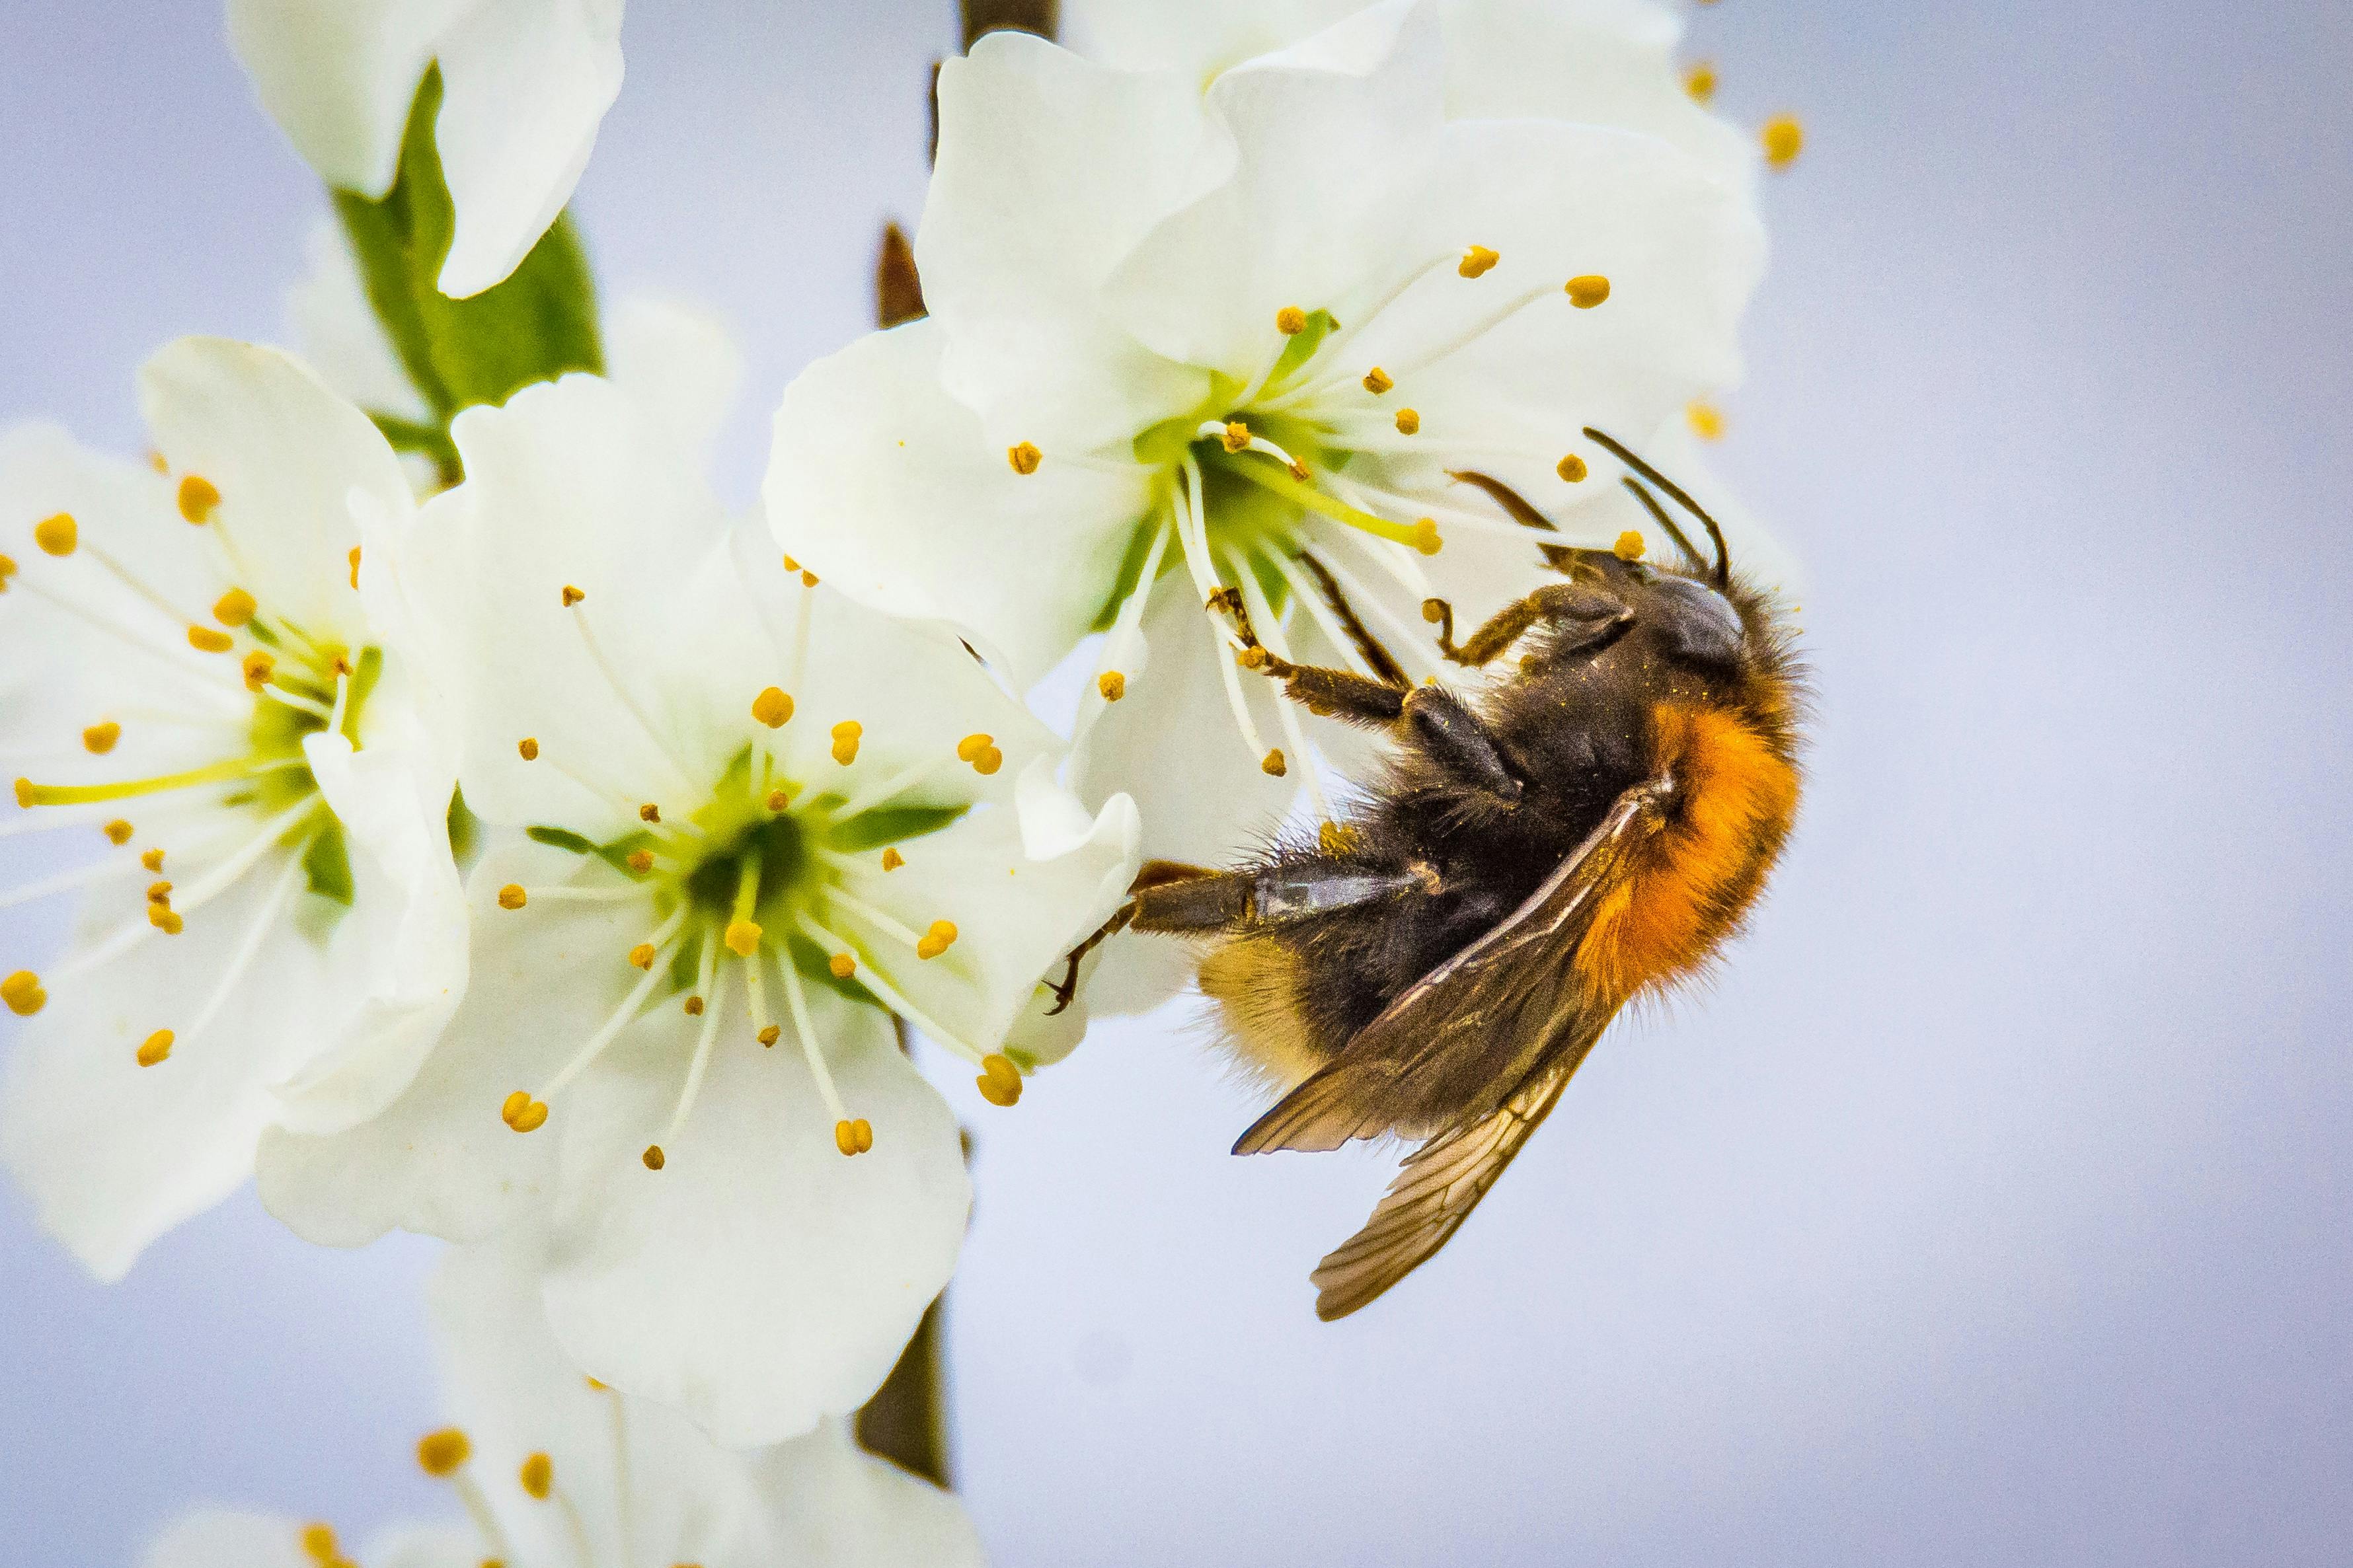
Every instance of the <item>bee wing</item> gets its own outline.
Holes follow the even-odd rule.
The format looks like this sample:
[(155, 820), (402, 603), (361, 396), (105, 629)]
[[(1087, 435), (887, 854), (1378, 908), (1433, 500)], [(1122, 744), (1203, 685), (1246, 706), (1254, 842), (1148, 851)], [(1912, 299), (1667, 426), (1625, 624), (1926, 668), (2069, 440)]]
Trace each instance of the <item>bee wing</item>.
[(1604, 892), (1624, 863), (1624, 851), (1646, 822), (1654, 819), (1669, 783), (1657, 779), (1629, 788), (1585, 840), (1524, 903), (1502, 922), (1409, 987), (1334, 1058), (1253, 1124), (1233, 1147), (1238, 1155), (1283, 1149), (1324, 1152), (1354, 1140), (1393, 1134), (1443, 1137), (1483, 1095), (1529, 1083), (1565, 1055), (1579, 1058), (1607, 1023), (1582, 991), (1571, 960)]
[(1376, 1299), (1432, 1255), (1454, 1234), (1559, 1099), (1586, 1050), (1582, 1049), (1528, 1085), (1486, 1118), (1436, 1138), (1409, 1159), (1363, 1229), (1323, 1259), (1310, 1278), (1319, 1289), (1316, 1314), (1326, 1322), (1348, 1315)]

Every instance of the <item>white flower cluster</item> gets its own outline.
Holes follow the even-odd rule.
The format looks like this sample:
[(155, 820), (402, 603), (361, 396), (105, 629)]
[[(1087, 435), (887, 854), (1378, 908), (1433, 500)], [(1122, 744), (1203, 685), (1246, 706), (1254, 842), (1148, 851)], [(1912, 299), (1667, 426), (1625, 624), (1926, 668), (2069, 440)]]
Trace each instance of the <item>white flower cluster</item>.
[[(1686, 417), (1736, 377), (1736, 321), (1763, 262), (1751, 153), (1677, 72), (1677, 21), (1650, 0), (1071, 0), (1073, 47), (993, 33), (940, 74), (936, 169), (913, 251), (927, 317), (857, 341), (783, 391), (759, 515), (731, 516), (700, 470), (735, 376), (732, 352), (691, 317), (625, 307), (600, 323), (560, 216), (621, 83), (621, 0), (228, 0), (229, 34), (266, 109), (333, 189), (344, 232), (300, 303), (312, 354), (200, 338), (164, 347), (139, 381), (153, 452), (126, 462), (37, 426), (0, 437), (0, 730), (17, 807), (0, 834), (80, 836), (97, 857), (0, 893), (10, 905), (77, 888), (81, 910), (60, 952), (0, 955), (0, 999), (19, 1018), (0, 1097), (0, 1155), (48, 1227), (102, 1277), (247, 1180), (300, 1236), (348, 1247), (397, 1227), (460, 1242), (437, 1287), (457, 1430), (420, 1450), (463, 1493), (472, 1523), (374, 1547), (368, 1564), (976, 1561), (955, 1503), (856, 1455), (839, 1419), (871, 1396), (955, 1266), (970, 1199), (955, 1116), (902, 1049), (910, 1029), (963, 1060), (997, 1105), (1077, 1044), (1084, 1018), (1047, 1013), (1060, 959), (1117, 909), (1143, 856), (1218, 860), (1294, 809), (1330, 820), (1317, 762), (1345, 770), (1354, 742), (1237, 675), (1231, 602), (1279, 658), (1367, 669), (1344, 598), (1424, 678), (1439, 667), (1425, 597), (1490, 606), (1522, 594), (1543, 563), (1525, 530), (1459, 480), (1473, 469), (1535, 498), (1580, 542), (1643, 528), (1588, 426), (1674, 447)], [(206, 1514), (157, 1546), (157, 1566), (346, 1561), (323, 1525)], [(1066, 734), (1041, 723), (1023, 696), (1074, 661), (1086, 685)], [(1097, 974), (1098, 1005), (1148, 1005), (1170, 972)], [(515, 322), (570, 322), (532, 359)]]

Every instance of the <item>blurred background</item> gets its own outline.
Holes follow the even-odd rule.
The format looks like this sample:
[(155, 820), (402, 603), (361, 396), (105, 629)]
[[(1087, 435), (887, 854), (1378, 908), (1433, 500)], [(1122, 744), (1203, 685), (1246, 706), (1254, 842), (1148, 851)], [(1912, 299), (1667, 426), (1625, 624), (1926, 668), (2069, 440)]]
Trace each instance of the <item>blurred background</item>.
[[(1254, 1111), (1184, 1012), (1108, 1026), (1008, 1115), (938, 1075), (977, 1133), (978, 1211), (950, 1320), (959, 1479), (1000, 1563), (2342, 1563), (2353, 1556), (2353, 1097), (2347, 496), (2353, 493), (2353, 7), (2263, 0), (1909, 6), (1728, 0), (1694, 12), (1689, 54), (1717, 62), (1728, 115), (1803, 114), (1808, 152), (1767, 190), (1776, 252), (1719, 466), (1806, 561), (1805, 620), (1822, 700), (1810, 801), (1770, 904), (1712, 993), (1618, 1027), (1516, 1170), (1440, 1258), (1374, 1310), (1334, 1327), (1314, 1321), (1306, 1270), (1357, 1224), (1389, 1173), (1379, 1154), (1233, 1161), (1223, 1151)], [(0, 1200), (0, 1552), (18, 1563), (127, 1564), (163, 1520), (202, 1499), (367, 1524), (447, 1507), (408, 1457), (437, 1409), (416, 1286), (434, 1248), (410, 1240), (341, 1256), (298, 1245), (245, 1197), (170, 1236), (117, 1288), (90, 1284), (7, 1193)], [(96, 444), (139, 449), (132, 373), (155, 346), (190, 330), (283, 340), (283, 298), (322, 205), (311, 178), (250, 103), (211, 0), (125, 7), (6, 0), (0, 29), (0, 418), (57, 417)], [(865, 327), (876, 228), (920, 209), (927, 70), (956, 37), (951, 0), (631, 0), (626, 85), (577, 199), (607, 296), (657, 289), (715, 306), (743, 335), (753, 373), (723, 478), (748, 501), (783, 382)], [(6, 952), (37, 952), (65, 917), (54, 904), (0, 914)]]

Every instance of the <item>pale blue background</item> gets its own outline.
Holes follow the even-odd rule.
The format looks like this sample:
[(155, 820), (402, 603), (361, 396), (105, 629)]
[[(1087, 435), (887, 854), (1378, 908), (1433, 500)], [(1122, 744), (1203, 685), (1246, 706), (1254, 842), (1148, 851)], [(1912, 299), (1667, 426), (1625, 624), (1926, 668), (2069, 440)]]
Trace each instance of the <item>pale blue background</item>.
[[(2340, 1563), (2353, 1557), (2353, 1068), (2348, 1039), (2348, 489), (2353, 489), (2353, 15), (2311, 0), (1909, 5), (1727, 2), (1695, 23), (1737, 116), (1801, 108), (1813, 138), (1803, 165), (1768, 191), (1777, 253), (1723, 465), (1803, 554), (1824, 710), (1804, 826), (1759, 928), (1710, 995), (1613, 1036), (1521, 1165), (1440, 1261), (1377, 1310), (1335, 1328), (1313, 1321), (1304, 1270), (1358, 1221), (1387, 1172), (1376, 1157), (1231, 1161), (1221, 1152), (1251, 1110), (1192, 1035), (1160, 1023), (1109, 1029), (1008, 1115), (944, 1076), (978, 1137), (979, 1213), (954, 1307), (960, 1463), (980, 1525), (1002, 1563)], [(173, 1510), (201, 1498), (266, 1503), (353, 1527), (442, 1503), (405, 1457), (435, 1409), (412, 1285), (431, 1248), (409, 1242), (344, 1258), (299, 1247), (245, 1199), (170, 1237), (119, 1288), (90, 1284), (0, 1198), (0, 1562), (118, 1564)], [(135, 448), (132, 369), (179, 331), (272, 335), (316, 203), (309, 178), (248, 105), (207, 0), (132, 6), (8, 0), (0, 13), (0, 416), (62, 416), (95, 440)], [(948, 5), (632, 2), (628, 86), (580, 195), (595, 257), (616, 289), (659, 284), (718, 305), (746, 335), (755, 373), (727, 477), (746, 496), (782, 379), (860, 327), (872, 227), (920, 201), (925, 70), (952, 31)], [(0, 958), (38, 949), (61, 910), (0, 916)]]

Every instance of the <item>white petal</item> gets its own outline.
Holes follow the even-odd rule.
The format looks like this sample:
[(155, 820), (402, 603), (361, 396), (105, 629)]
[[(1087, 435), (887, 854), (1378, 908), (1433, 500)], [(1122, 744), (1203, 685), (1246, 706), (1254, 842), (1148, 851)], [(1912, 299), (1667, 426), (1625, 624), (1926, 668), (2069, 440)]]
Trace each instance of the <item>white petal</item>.
[[(371, 1568), (478, 1568), (486, 1561), (482, 1538), (472, 1526), (453, 1524), (436, 1525), (401, 1524), (369, 1537), (357, 1560)], [(315, 1564), (306, 1562), (305, 1568), (315, 1568)]]
[(619, 41), (622, 0), (485, 0), (442, 39), (439, 56), (446, 92), (436, 127), (437, 143), (456, 212), (455, 233), (438, 282), (442, 293), (457, 299), (477, 294), (508, 277), (568, 202), (589, 157), (601, 119), (617, 96), (624, 70)]
[[(1042, 757), (1023, 774), (1029, 810), (976, 812), (945, 831), (903, 844), (904, 866), (888, 873), (869, 858), (840, 873), (848, 891), (919, 934), (942, 919), (954, 923), (958, 934), (950, 947), (931, 960), (921, 960), (902, 942), (846, 916), (834, 930), (861, 941), (871, 965), (923, 1014), (959, 1034), (963, 1044), (984, 1053), (998, 1047), (1043, 981), (1059, 977), (1060, 960), (1118, 907), (1135, 871), (1140, 832), (1135, 808), (1124, 795), (1113, 795), (1082, 834), (1036, 833), (1032, 818), (1045, 792), (1060, 793)], [(1050, 851), (1035, 858), (1025, 852), (1025, 837)]]
[[(1223, 868), (1265, 839), (1291, 808), (1300, 784), (1298, 765), (1282, 779), (1263, 774), (1242, 740), (1231, 712), (1219, 665), (1231, 658), (1192, 599), (1190, 581), (1180, 573), (1162, 581), (1147, 605), (1143, 626), (1153, 655), (1145, 675), (1131, 679), (1122, 700), (1105, 705), (1089, 735), (1077, 788), (1082, 798), (1098, 801), (1123, 791), (1132, 796), (1142, 821), (1141, 852), (1146, 858)], [(1195, 955), (1187, 944), (1166, 937), (1127, 937), (1104, 945), (1081, 992), (1095, 1014), (1141, 1012), (1171, 995), (1189, 980)], [(1271, 706), (1272, 683), (1252, 674), (1244, 689), (1268, 745), (1282, 744)]]
[(1175, 68), (1203, 89), (1219, 73), (1253, 57), (1280, 50), (1361, 9), (1362, 0), (1197, 0), (1186, 5), (1134, 4), (1134, 0), (1065, 0), (1063, 33), (1070, 47), (1089, 57), (1129, 69)]
[[(674, 1411), (592, 1388), (550, 1333), (540, 1287), (545, 1258), (543, 1231), (525, 1224), (494, 1242), (453, 1249), (435, 1273), (428, 1292), (444, 1388), (443, 1413), (474, 1442), (476, 1474), (491, 1479), (486, 1489), (521, 1563), (571, 1563), (577, 1552), (563, 1510), (530, 1500), (508, 1479), (533, 1452), (549, 1455), (556, 1485), (581, 1518), (596, 1563), (709, 1563), (714, 1567), (753, 1561), (764, 1523), (762, 1500), (746, 1457), (719, 1447)], [(625, 1516), (631, 1538), (619, 1539)]]
[(843, 1419), (827, 1419), (807, 1436), (777, 1447), (755, 1461), (755, 1469), (775, 1521), (778, 1561), (805, 1568), (977, 1568), (986, 1561), (976, 1530), (956, 1498), (857, 1447)]
[(648, 416), (664, 424), (677, 447), (697, 472), (707, 472), (721, 428), (732, 410), (745, 374), (742, 352), (723, 321), (709, 311), (684, 303), (641, 298), (624, 299), (608, 312), (605, 326), (607, 377), (641, 405)]
[(301, 1545), (302, 1523), (280, 1516), (206, 1508), (181, 1517), (151, 1543), (141, 1560), (142, 1568), (317, 1568)]
[[(0, 1155), (33, 1199), (40, 1220), (100, 1277), (119, 1278), (150, 1239), (229, 1194), (252, 1170), (256, 1142), (276, 1110), (273, 1088), (333, 1039), (332, 1025), (360, 977), (348, 942), (312, 943), (286, 914), (260, 925), (293, 861), (280, 850), (202, 909), (189, 913), (182, 935), (152, 934), (123, 955), (74, 980), (52, 983), (47, 1005), (23, 1026), (0, 1092)], [(142, 921), (135, 882), (92, 904), (83, 937)], [(257, 954), (208, 1027), (191, 1027), (254, 930), (262, 931)], [(152, 1033), (167, 1027), (178, 1035), (166, 1061), (142, 1068), (134, 1055)]]
[(650, 918), (638, 904), (544, 901), (512, 912), (496, 906), (496, 890), (509, 882), (538, 887), (560, 881), (579, 861), (569, 854), (526, 844), (487, 854), (470, 881), (473, 936), (468, 992), (437, 1045), (407, 1088), (382, 1113), (343, 1132), (315, 1137), (273, 1129), (260, 1144), (257, 1174), (264, 1205), (304, 1238), (328, 1245), (358, 1246), (395, 1227), (459, 1240), (477, 1239), (546, 1199), (555, 1152), (553, 1132), (514, 1133), (499, 1117), (503, 1100), (515, 1089), (542, 1089), (614, 1011), (641, 975), (625, 962), (628, 950), (649, 934)]
[(307, 363), (332, 390), (364, 408), (421, 422), (431, 419), (430, 411), (396, 355), (368, 300), (344, 235), (332, 217), (322, 217), (305, 243), (307, 273), (288, 293), (288, 310), (296, 343)]
[(1098, 462), (1069, 448), (1048, 449), (1036, 471), (1024, 477), (1009, 462), (1006, 443), (988, 440), (977, 417), (942, 390), (937, 375), (944, 331), (932, 321), (869, 336), (805, 371), (787, 389), (777, 415), (764, 497), (768, 521), (783, 548), (804, 559), (828, 583), (866, 605), (913, 618), (944, 622), (965, 631), (1022, 688), (1034, 681), (1080, 638), (1100, 612), (1130, 541), (1151, 503), (1150, 476), (1136, 464)]
[(355, 489), (394, 511), (409, 505), (409, 489), (395, 455), (366, 417), (296, 362), (273, 349), (217, 339), (189, 338), (167, 346), (149, 361), (140, 374), (142, 406), (158, 447), (175, 473), (198, 476), (211, 483), (221, 497), (209, 526), (222, 531), (254, 579), (242, 584), (259, 600), (265, 613), (290, 618), (311, 632), (352, 638), (362, 625), (347, 557), (359, 540), (347, 500)]
[[(636, 824), (632, 801), (688, 807), (680, 770), (698, 760), (674, 755), (673, 736), (691, 733), (718, 672), (742, 668), (748, 683), (725, 708), (739, 719), (765, 680), (743, 639), (756, 635), (728, 566), (726, 518), (714, 497), (662, 429), (611, 382), (577, 375), (524, 389), (501, 408), (470, 408), (452, 425), (469, 482), (431, 500), (389, 551), (414, 623), (414, 654), (460, 710), (459, 772), (470, 805), (491, 820), (515, 825), (561, 823), (602, 841)], [(526, 763), (517, 749), (525, 737), (538, 740), (543, 760)], [(567, 587), (586, 595), (576, 608), (565, 605)]]
[[(562, 1118), (564, 1179), (546, 1300), (556, 1336), (583, 1368), (617, 1387), (684, 1410), (723, 1444), (766, 1443), (807, 1431), (821, 1415), (853, 1410), (875, 1391), (955, 1266), (971, 1199), (955, 1121), (943, 1100), (895, 1048), (882, 1016), (812, 986), (809, 998), (839, 1091), (853, 1114), (872, 1123), (873, 1150), (847, 1160), (837, 1152), (831, 1119), (790, 1040), (765, 1051), (731, 1020), (690, 1124), (674, 1139), (666, 1132), (683, 1076), (677, 1043), (649, 1038), (627, 1061), (590, 1076)], [(666, 1149), (666, 1168), (649, 1172), (638, 1156), (656, 1141)]]
[(386, 884), (385, 897), (372, 897), (347, 918), (366, 923), (352, 936), (365, 948), (369, 989), (337, 1034), (335, 1047), (300, 1072), (282, 1089), (280, 1122), (301, 1132), (337, 1131), (381, 1110), (412, 1080), (465, 991), (469, 917), (448, 838), (447, 817), (454, 775), (445, 762), (421, 740), (406, 746), (374, 746), (356, 753), (342, 736), (322, 732), (307, 737), (303, 747), (319, 788), (344, 830), (348, 853), (366, 858)]
[[(1196, 85), (1170, 72), (1133, 73), (1106, 69), (1024, 34), (994, 33), (943, 68), (939, 81), (939, 157), (915, 247), (929, 310), (951, 330), (944, 380), (953, 393), (983, 414), (989, 440), (999, 448), (1023, 438), (1049, 447), (1120, 442), (1151, 424), (1196, 406), (1209, 391), (1199, 374), (1160, 362), (1124, 335), (1096, 305), (1103, 281), (1153, 223), (1185, 199), (1214, 168), (1217, 147), (1207, 140)], [(1001, 423), (1010, 410), (1036, 425), (1014, 429)]]
[(251, 79), (261, 104), (327, 184), (380, 198), (394, 183), (406, 113), (441, 33), (480, 0), (227, 0), (227, 26), (232, 47)]
[(1378, 6), (1345, 29), (1356, 46), (1395, 27), (1392, 47), (1375, 57), (1360, 47), (1270, 57), (1219, 78), (1208, 96), (1210, 112), (1233, 139), (1237, 156), (1229, 178), (1143, 238), (1105, 283), (1105, 309), (1144, 343), (1179, 363), (1214, 366), (1242, 378), (1255, 377), (1281, 346), (1274, 318), (1285, 307), (1328, 308), (1346, 325), (1358, 321), (1376, 279), (1406, 273), (1430, 258), (1407, 249), (1409, 193), (1418, 196), (1442, 116), (1442, 65), (1434, 11)]

